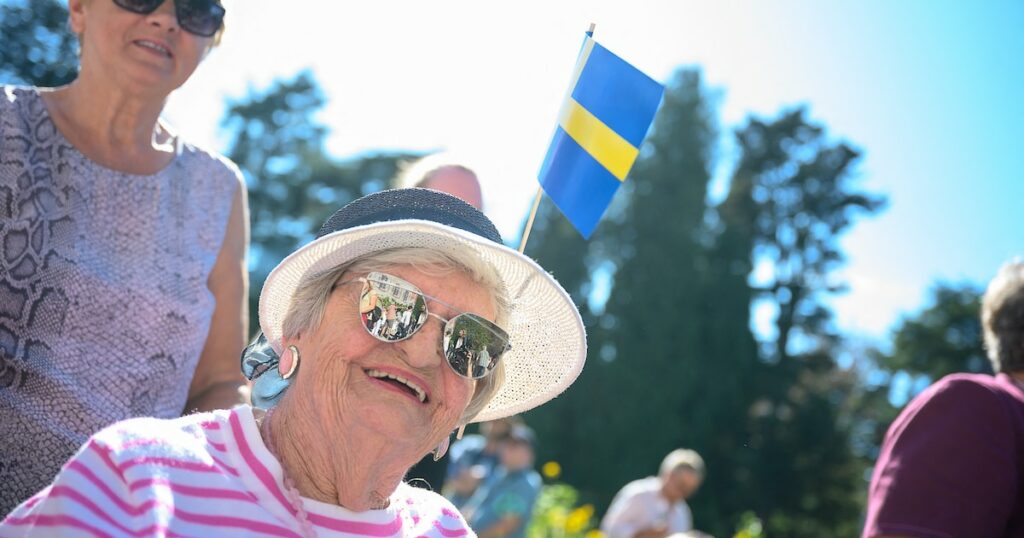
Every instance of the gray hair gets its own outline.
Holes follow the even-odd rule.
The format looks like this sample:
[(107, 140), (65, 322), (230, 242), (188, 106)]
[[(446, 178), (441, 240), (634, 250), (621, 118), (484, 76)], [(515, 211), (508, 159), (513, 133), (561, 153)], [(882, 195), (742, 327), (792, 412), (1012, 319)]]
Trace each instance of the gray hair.
[[(368, 254), (328, 270), (304, 279), (297, 288), (283, 322), (283, 338), (293, 338), (301, 333), (315, 330), (322, 321), (327, 304), (334, 286), (341, 277), (348, 272), (367, 273), (381, 270), (398, 265), (409, 265), (429, 275), (444, 276), (454, 271), (465, 271), (473, 280), (489, 291), (496, 311), (495, 323), (506, 328), (510, 317), (511, 305), (504, 283), (490, 265), (483, 261), (477, 254), (467, 247), (448, 252), (416, 247), (405, 247), (384, 250)], [(486, 406), (504, 381), (504, 363), (499, 361), (493, 372), (477, 382), (474, 394), (460, 418), (460, 425), (467, 424)]]
[(686, 468), (692, 470), (699, 476), (703, 478), (705, 474), (705, 466), (704, 461), (700, 455), (695, 451), (690, 449), (676, 449), (669, 453), (664, 459), (660, 467), (660, 476), (665, 476), (680, 468)]
[(1024, 261), (1017, 259), (1004, 265), (990, 283), (982, 299), (981, 317), (985, 346), (994, 371), (1009, 373), (1024, 371)]

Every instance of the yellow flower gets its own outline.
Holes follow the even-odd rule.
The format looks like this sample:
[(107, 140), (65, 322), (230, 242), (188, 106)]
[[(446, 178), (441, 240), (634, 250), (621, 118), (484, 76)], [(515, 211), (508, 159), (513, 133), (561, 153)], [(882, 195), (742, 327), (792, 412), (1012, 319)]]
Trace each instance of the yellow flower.
[(587, 504), (572, 511), (567, 518), (565, 527), (568, 533), (576, 533), (580, 532), (589, 525), (594, 509), (593, 505)]
[(556, 479), (560, 476), (561, 472), (561, 465), (554, 461), (549, 461), (542, 466), (542, 472), (544, 476), (550, 479)]
[(605, 538), (605, 537), (604, 533), (597, 529), (593, 529), (584, 534), (585, 538)]

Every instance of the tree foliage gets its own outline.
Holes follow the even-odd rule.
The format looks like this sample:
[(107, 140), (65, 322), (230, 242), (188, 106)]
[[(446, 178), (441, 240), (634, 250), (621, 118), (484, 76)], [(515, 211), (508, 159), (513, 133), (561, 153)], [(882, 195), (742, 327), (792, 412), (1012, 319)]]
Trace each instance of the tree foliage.
[(22, 0), (8, 2), (0, 6), (0, 82), (47, 87), (61, 86), (71, 82), (77, 75), (78, 66), (77, 49), (77, 39), (68, 26), (68, 12), (65, 6), (55, 0)]
[(775, 315), (771, 335), (760, 335), (763, 364), (754, 393), (758, 396), (749, 410), (751, 442), (758, 452), (751, 462), (754, 488), (765, 495), (754, 508), (764, 518), (767, 533), (787, 536), (856, 535), (856, 520), (863, 498), (859, 480), (864, 466), (851, 449), (852, 432), (847, 396), (858, 382), (853, 373), (839, 368), (836, 360), (842, 340), (830, 325), (831, 313), (823, 299), (842, 288), (834, 273), (844, 259), (837, 239), (850, 227), (857, 212), (869, 214), (883, 207), (883, 199), (854, 189), (855, 164), (861, 154), (846, 143), (829, 141), (825, 128), (807, 120), (805, 109), (795, 109), (770, 122), (753, 118), (736, 133), (741, 154), (724, 208), (729, 210), (722, 219), (726, 230), (734, 226), (751, 237), (753, 263), (766, 269), (753, 283), (753, 300), (770, 306)]
[(927, 375), (932, 381), (954, 372), (992, 373), (992, 366), (983, 348), (980, 314), (982, 290), (972, 284), (955, 284), (940, 283), (933, 289), (931, 305), (918, 314), (903, 320), (896, 329), (891, 353), (881, 355), (881, 365), (891, 371)]
[(882, 207), (883, 199), (850, 189), (850, 184), (855, 178), (852, 171), (861, 153), (844, 142), (834, 143), (828, 139), (824, 128), (807, 121), (805, 109), (797, 108), (770, 122), (753, 119), (736, 134), (742, 155), (733, 181), (750, 184), (743, 196), (751, 196), (757, 208), (752, 216), (756, 259), (770, 267), (770, 277), (758, 284), (760, 296), (776, 306), (778, 334), (768, 356), (775, 360), (784, 360), (792, 355), (796, 338), (816, 340), (802, 343), (803, 347), (826, 346), (833, 342), (820, 340), (831, 336), (829, 311), (821, 303), (822, 295), (839, 291), (841, 285), (833, 280), (833, 272), (844, 260), (837, 238), (851, 226), (855, 212), (873, 213)]

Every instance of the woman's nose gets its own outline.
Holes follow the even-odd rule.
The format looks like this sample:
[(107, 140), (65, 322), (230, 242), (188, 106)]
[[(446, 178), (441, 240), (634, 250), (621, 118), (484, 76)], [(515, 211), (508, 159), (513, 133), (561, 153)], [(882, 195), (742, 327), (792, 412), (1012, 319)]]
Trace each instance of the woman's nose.
[(440, 365), (444, 360), (441, 354), (441, 341), (442, 333), (440, 321), (428, 316), (425, 324), (418, 329), (411, 337), (399, 343), (403, 348), (408, 364), (414, 368), (427, 369)]
[(166, 30), (170, 32), (174, 32), (178, 30), (178, 23), (176, 14), (175, 3), (173, 0), (165, 0), (158, 8), (147, 16), (147, 23), (153, 26)]

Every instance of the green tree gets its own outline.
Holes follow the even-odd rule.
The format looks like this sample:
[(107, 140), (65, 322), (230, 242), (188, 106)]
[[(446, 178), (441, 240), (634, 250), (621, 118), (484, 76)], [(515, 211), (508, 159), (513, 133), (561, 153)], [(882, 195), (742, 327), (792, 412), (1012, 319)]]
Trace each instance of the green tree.
[(77, 52), (77, 39), (68, 26), (68, 11), (64, 5), (54, 0), (12, 0), (0, 6), (0, 34), (2, 41), (0, 48), (0, 82), (48, 87), (62, 86), (70, 82), (77, 76), (78, 63)]
[(931, 305), (915, 316), (904, 319), (897, 328), (894, 335), (892, 352), (880, 355), (882, 367), (890, 371), (924, 375), (933, 381), (953, 372), (992, 373), (992, 367), (983, 348), (980, 314), (982, 291), (975, 284), (957, 284), (939, 283), (932, 291)]
[(736, 174), (737, 180), (750, 183), (750, 195), (757, 206), (753, 221), (756, 261), (770, 266), (770, 275), (759, 289), (760, 298), (773, 304), (777, 311), (777, 336), (767, 354), (774, 361), (785, 360), (801, 347), (829, 346), (832, 333), (830, 312), (822, 305), (822, 296), (842, 289), (834, 280), (833, 271), (845, 261), (837, 238), (850, 228), (857, 213), (870, 214), (882, 208), (883, 198), (852, 190), (853, 171), (861, 153), (844, 142), (834, 143), (827, 138), (824, 127), (808, 122), (804, 108), (798, 108), (769, 123), (753, 118), (737, 135), (742, 155)]
[(787, 536), (856, 535), (862, 496), (860, 488), (863, 464), (851, 450), (852, 422), (848, 415), (846, 395), (859, 381), (853, 372), (837, 368), (836, 359), (842, 341), (831, 324), (831, 312), (822, 300), (842, 288), (833, 275), (844, 259), (837, 239), (853, 224), (856, 215), (876, 212), (885, 202), (879, 197), (856, 190), (852, 183), (859, 152), (845, 143), (828, 140), (825, 128), (807, 121), (804, 109), (795, 109), (770, 122), (752, 118), (737, 134), (741, 155), (725, 207), (741, 209), (726, 219), (726, 229), (736, 225), (745, 233), (752, 231), (752, 261), (761, 269), (753, 290), (755, 303), (765, 304), (776, 313), (771, 335), (761, 335), (764, 365), (754, 391), (757, 397), (749, 411), (752, 490), (761, 493), (753, 507), (764, 520), (767, 533)]

